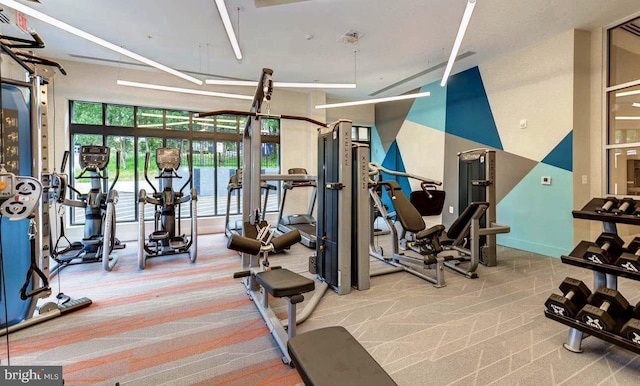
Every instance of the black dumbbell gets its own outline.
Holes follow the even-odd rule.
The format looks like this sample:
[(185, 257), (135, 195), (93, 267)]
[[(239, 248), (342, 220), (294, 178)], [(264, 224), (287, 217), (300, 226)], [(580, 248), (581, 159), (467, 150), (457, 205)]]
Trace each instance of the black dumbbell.
[(636, 205), (636, 201), (631, 198), (624, 198), (623, 200), (619, 201), (619, 203), (618, 207), (614, 208), (611, 212), (616, 215), (629, 214), (633, 213)]
[(635, 237), (629, 244), (627, 247), (628, 252), (622, 253), (616, 261), (615, 264), (620, 267), (630, 272), (634, 272), (636, 273), (640, 272), (640, 237)]
[(640, 302), (636, 304), (633, 310), (633, 317), (626, 322), (621, 329), (620, 334), (623, 337), (640, 346)]
[(589, 246), (583, 256), (584, 258), (596, 264), (611, 264), (622, 254), (624, 242), (616, 233), (603, 232), (598, 238), (595, 243), (598, 246)]
[(640, 345), (640, 319), (632, 318), (623, 325), (620, 335), (625, 338), (638, 345)]
[(615, 197), (606, 197), (605, 202), (602, 206), (602, 207), (595, 209), (596, 213), (607, 213), (611, 211), (613, 209), (618, 206), (618, 199)]
[(587, 286), (581, 281), (570, 277), (566, 277), (559, 287), (564, 295), (551, 294), (545, 303), (547, 310), (558, 315), (574, 318), (580, 309), (586, 304), (591, 292)]
[(601, 287), (589, 297), (589, 303), (584, 306), (577, 315), (577, 319), (595, 329), (607, 331), (613, 331), (617, 325), (616, 319), (627, 311), (629, 304), (625, 298), (616, 290), (604, 287)]

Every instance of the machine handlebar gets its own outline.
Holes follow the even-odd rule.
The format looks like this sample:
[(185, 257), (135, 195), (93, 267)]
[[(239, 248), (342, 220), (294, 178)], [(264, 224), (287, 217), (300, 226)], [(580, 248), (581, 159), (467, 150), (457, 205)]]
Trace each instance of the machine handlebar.
[(396, 171), (388, 169), (379, 164), (380, 163), (370, 162), (369, 165), (369, 172), (370, 178), (380, 174), (382, 172), (392, 175), (397, 176), (411, 178), (423, 182), (427, 183), (428, 185), (439, 186), (443, 185), (441, 181), (434, 180), (424, 177), (404, 172)]
[(150, 180), (148, 176), (148, 170), (150, 163), (150, 153), (146, 152), (145, 158), (144, 175), (145, 179), (154, 191), (154, 195), (158, 194), (158, 192), (155, 187), (153, 183)]

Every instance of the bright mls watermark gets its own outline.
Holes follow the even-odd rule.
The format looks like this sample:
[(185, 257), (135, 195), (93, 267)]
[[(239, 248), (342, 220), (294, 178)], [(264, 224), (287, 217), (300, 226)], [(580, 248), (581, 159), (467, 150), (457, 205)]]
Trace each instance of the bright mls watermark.
[(50, 386), (59, 386), (63, 385), (62, 366), (2, 366), (0, 369), (0, 384), (4, 386), (23, 385)]

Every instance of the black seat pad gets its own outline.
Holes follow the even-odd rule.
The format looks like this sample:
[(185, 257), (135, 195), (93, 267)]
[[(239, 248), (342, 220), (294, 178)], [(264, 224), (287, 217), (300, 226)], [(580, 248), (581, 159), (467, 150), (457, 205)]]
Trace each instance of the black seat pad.
[(309, 292), (315, 289), (314, 281), (308, 278), (286, 269), (276, 269), (268, 271), (260, 272), (255, 275), (257, 282), (270, 294), (275, 297), (284, 297), (302, 294), (303, 293)]
[(441, 225), (436, 225), (428, 228), (415, 234), (416, 239), (420, 240), (425, 238), (430, 237), (433, 235), (439, 236), (443, 233), (445, 229), (444, 225), (440, 224)]
[(489, 202), (471, 202), (468, 206), (456, 220), (452, 224), (447, 231), (447, 237), (451, 239), (455, 239), (463, 232), (467, 230), (471, 223), (473, 217), (479, 207), (484, 206), (485, 211), (489, 206)]
[(380, 182), (386, 187), (388, 193), (392, 200), (397, 216), (400, 221), (403, 228), (407, 231), (414, 233), (420, 232), (426, 228), (426, 226), (422, 217), (418, 211), (409, 201), (402, 191), (398, 182), (394, 180), (388, 180)]
[(291, 338), (287, 343), (289, 354), (305, 385), (326, 386), (346, 385), (353, 386), (375, 386), (396, 385), (393, 380), (375, 360), (345, 328), (340, 326), (335, 326), (309, 331)]

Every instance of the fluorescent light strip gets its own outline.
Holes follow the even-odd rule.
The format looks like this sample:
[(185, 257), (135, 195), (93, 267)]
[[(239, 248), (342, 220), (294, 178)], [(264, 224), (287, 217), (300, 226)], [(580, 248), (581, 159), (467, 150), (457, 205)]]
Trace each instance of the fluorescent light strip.
[[(147, 128), (162, 127), (164, 123), (156, 123), (152, 124), (147, 124), (139, 125), (136, 127), (141, 128)], [(171, 126), (188, 125), (190, 121), (182, 121), (184, 122), (179, 122), (165, 123), (164, 126)]]
[(615, 120), (640, 120), (640, 116), (617, 116), (616, 115)]
[(253, 96), (215, 92), (200, 90), (182, 88), (151, 84), (127, 81), (122, 80), (118, 80), (117, 84), (122, 86), (126, 86), (142, 88), (163, 91), (191, 94), (225, 98), (248, 100), (253, 100)]
[(232, 47), (235, 55), (238, 60), (242, 60), (242, 54), (234, 31), (231, 22), (224, 0), (215, 0), (216, 5), (217, 7), (224, 26), (229, 40)]
[(635, 95), (640, 94), (640, 90), (635, 90), (633, 91), (629, 91), (617, 93), (614, 95), (617, 97), (621, 97)]
[[(317, 82), (309, 83), (281, 82), (274, 82), (274, 87), (287, 88), (321, 88), (344, 89), (355, 89), (357, 84), (351, 83), (315, 83)], [(206, 79), (205, 84), (217, 85), (238, 86), (248, 86), (257, 87), (258, 81), (224, 80)]]
[(361, 105), (379, 103), (393, 101), (411, 99), (430, 96), (430, 92), (423, 92), (421, 93), (409, 94), (391, 97), (380, 98), (374, 99), (357, 101), (338, 103), (333, 104), (317, 105), (314, 107), (317, 109), (322, 109), (342, 107)]
[(636, 103), (638, 102), (634, 103), (631, 105), (634, 107), (640, 107), (640, 103)]
[(27, 15), (89, 41), (148, 65), (168, 73), (199, 85), (204, 84), (201, 80), (173, 69), (147, 58), (118, 46), (63, 22), (36, 10), (19, 3), (13, 0), (0, 0), (0, 4), (7, 6)]
[(464, 14), (453, 46), (452, 51), (447, 64), (443, 78), (440, 85), (443, 87), (445, 86), (452, 69), (454, 63), (461, 45), (464, 36), (474, 9), (476, 0), (468, 0)]

